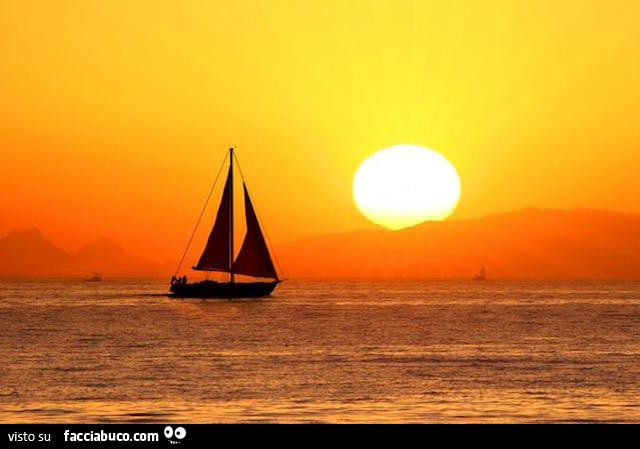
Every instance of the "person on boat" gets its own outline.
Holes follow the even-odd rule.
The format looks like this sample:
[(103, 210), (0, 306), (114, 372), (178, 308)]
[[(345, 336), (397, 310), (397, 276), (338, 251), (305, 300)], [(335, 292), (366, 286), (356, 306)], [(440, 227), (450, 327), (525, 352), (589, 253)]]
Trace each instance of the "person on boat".
[(175, 275), (173, 277), (172, 275), (171, 281), (171, 285), (174, 285), (177, 281), (177, 279)]
[(187, 276), (185, 276), (187, 275), (183, 276), (182, 281), (183, 284), (187, 284)]

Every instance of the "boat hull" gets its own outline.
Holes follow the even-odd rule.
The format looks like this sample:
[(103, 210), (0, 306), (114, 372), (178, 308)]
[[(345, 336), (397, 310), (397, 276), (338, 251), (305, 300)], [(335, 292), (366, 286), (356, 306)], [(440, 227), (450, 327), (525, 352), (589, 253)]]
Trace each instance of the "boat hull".
[(225, 299), (234, 298), (252, 298), (269, 296), (280, 281), (266, 282), (244, 282), (224, 283), (212, 281), (204, 281), (195, 283), (174, 283), (169, 289), (174, 297), (213, 298)]

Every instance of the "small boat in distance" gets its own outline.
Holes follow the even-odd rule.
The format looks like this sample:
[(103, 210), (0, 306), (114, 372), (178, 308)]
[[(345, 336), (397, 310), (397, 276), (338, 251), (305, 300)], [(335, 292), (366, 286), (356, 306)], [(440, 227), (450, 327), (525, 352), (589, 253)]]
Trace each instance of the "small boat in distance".
[[(205, 247), (197, 264), (192, 270), (210, 272), (215, 271), (229, 274), (228, 282), (220, 282), (211, 280), (189, 283), (186, 276), (177, 277), (208, 201), (206, 202), (174, 276), (171, 280), (170, 290), (174, 297), (219, 298), (223, 299), (261, 297), (270, 295), (277, 285), (282, 282), (275, 267), (247, 188), (246, 182), (240, 170), (243, 183), (246, 232), (240, 251), (234, 261), (234, 200), (233, 187), (234, 161), (239, 166), (232, 147), (228, 152), (229, 166), (227, 178), (214, 224)], [(269, 280), (265, 281), (247, 282), (236, 282), (236, 274)], [(216, 182), (210, 191), (213, 192)]]
[(485, 267), (483, 266), (478, 274), (476, 274), (473, 278), (474, 281), (483, 281), (487, 280), (486, 271)]
[(94, 273), (92, 277), (83, 279), (86, 282), (101, 282), (102, 280), (100, 273)]

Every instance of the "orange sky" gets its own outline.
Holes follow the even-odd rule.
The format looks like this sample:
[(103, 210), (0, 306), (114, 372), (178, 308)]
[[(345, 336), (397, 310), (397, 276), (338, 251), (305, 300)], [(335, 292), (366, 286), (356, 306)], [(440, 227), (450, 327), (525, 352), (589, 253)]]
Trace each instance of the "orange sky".
[(160, 260), (177, 258), (228, 145), (235, 144), (255, 201), (273, 241), (279, 242), (312, 235), (374, 227), (356, 210), (351, 197), (351, 177), (362, 160), (379, 149), (401, 143), (423, 145), (441, 152), (457, 167), (462, 183), (462, 198), (454, 217), (472, 217), (530, 206), (565, 208), (582, 206), (640, 213), (638, 170), (640, 163), (640, 3), (627, 1), (575, 2), (326, 1), (320, 2), (281, 1), (185, 2), (139, 1), (2, 1), (0, 5), (0, 158), (2, 170), (0, 234), (36, 225), (63, 247), (73, 249), (98, 236), (110, 237), (133, 251)]

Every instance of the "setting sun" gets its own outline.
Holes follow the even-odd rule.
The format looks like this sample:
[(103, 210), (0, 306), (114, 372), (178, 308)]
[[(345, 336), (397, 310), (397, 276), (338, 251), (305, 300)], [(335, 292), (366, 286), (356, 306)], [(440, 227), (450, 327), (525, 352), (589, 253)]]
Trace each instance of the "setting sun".
[(355, 173), (353, 184), (353, 196), (358, 209), (372, 222), (393, 230), (415, 225), (428, 220), (443, 220), (454, 211), (460, 196), (460, 181), (454, 166), (437, 152), (423, 147), (408, 145), (397, 145), (378, 152), (364, 161)]

